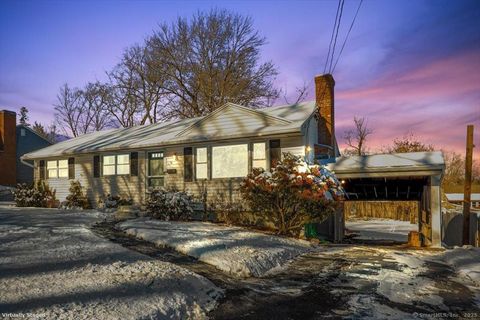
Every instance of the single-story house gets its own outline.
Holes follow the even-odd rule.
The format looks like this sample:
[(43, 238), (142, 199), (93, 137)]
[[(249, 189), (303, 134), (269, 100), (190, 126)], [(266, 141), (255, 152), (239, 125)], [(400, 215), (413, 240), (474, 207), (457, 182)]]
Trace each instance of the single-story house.
[[(198, 197), (206, 197), (210, 201), (239, 199), (238, 187), (240, 180), (248, 174), (253, 166), (267, 169), (287, 152), (302, 156), (311, 161), (315, 158), (328, 159), (340, 155), (334, 136), (333, 111), (333, 95), (334, 81), (332, 75), (323, 75), (315, 78), (316, 90), (316, 101), (258, 109), (253, 109), (231, 103), (227, 103), (207, 116), (126, 128), (102, 131), (88, 134), (24, 155), (21, 159), (34, 161), (35, 178), (47, 181), (50, 186), (56, 190), (57, 198), (64, 200), (69, 193), (70, 179), (79, 180), (94, 205), (104, 196), (109, 194), (132, 198), (135, 202), (143, 202), (149, 190), (156, 187), (173, 188), (186, 191)], [(318, 108), (320, 117), (315, 116)]]
[(253, 109), (230, 103), (226, 104), (207, 116), (129, 128), (106, 130), (85, 135), (24, 155), (22, 160), (34, 160), (35, 179), (45, 180), (55, 189), (60, 200), (66, 199), (71, 179), (79, 180), (86, 190), (88, 197), (94, 206), (100, 199), (108, 194), (130, 197), (137, 203), (144, 202), (150, 190), (157, 187), (181, 189), (208, 201), (240, 201), (239, 182), (255, 167), (269, 168), (287, 152), (304, 157), (308, 161), (318, 160), (327, 163), (345, 183), (344, 187), (351, 197), (346, 201), (363, 201), (376, 202), (385, 200), (402, 201), (417, 201), (419, 228), (426, 245), (441, 247), (442, 235), (441, 208), (441, 183), (444, 167), (443, 156), (439, 153), (402, 154), (398, 155), (375, 155), (359, 157), (340, 157), (334, 133), (334, 79), (328, 74), (315, 77), (315, 101), (260, 109)]

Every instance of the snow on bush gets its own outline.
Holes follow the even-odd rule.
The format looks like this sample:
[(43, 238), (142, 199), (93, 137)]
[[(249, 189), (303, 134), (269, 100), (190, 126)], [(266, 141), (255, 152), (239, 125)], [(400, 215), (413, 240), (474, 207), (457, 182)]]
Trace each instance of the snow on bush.
[(105, 209), (111, 209), (118, 208), (118, 206), (122, 206), (133, 205), (133, 199), (131, 198), (122, 198), (121, 196), (108, 194), (105, 196), (100, 200), (99, 207)]
[(306, 223), (321, 222), (330, 214), (334, 212), (337, 206), (337, 200), (343, 197), (344, 193), (338, 180), (333, 173), (322, 166), (316, 165), (308, 165), (299, 157), (286, 153), (283, 160), (279, 161), (277, 165), (268, 171), (258, 168), (254, 168), (252, 173), (247, 176), (241, 184), (240, 190), (244, 199), (251, 209), (269, 216), (274, 222), (279, 234), (297, 235)]
[(171, 220), (189, 220), (193, 213), (193, 200), (191, 196), (185, 192), (177, 191), (154, 190), (150, 194), (147, 200), (146, 207), (149, 214), (156, 218), (168, 221)]
[(39, 181), (36, 185), (28, 185), (24, 183), (21, 184), (17, 184), (16, 188), (13, 192), (15, 202), (17, 207), (52, 207), (56, 200), (56, 191), (50, 189), (49, 185), (43, 181)]

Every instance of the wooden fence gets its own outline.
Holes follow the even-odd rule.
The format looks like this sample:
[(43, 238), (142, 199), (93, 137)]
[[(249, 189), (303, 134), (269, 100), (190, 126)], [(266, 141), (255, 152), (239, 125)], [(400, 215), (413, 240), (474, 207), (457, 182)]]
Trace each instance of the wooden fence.
[(409, 221), (412, 223), (417, 223), (419, 211), (419, 201), (345, 201), (344, 206), (345, 219), (348, 220), (354, 218), (376, 218), (391, 219), (405, 221)]

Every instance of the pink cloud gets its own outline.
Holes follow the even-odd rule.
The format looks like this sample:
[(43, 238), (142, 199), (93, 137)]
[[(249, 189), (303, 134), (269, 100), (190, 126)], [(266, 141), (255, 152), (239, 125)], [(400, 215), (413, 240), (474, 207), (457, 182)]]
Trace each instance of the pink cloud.
[(345, 90), (338, 88), (336, 97), (337, 123), (339, 139), (343, 148), (342, 130), (352, 125), (353, 115), (366, 116), (375, 132), (371, 137), (369, 145), (373, 150), (390, 143), (395, 137), (399, 137), (412, 132), (427, 142), (439, 147), (464, 153), (466, 124), (474, 124), (476, 128), (475, 140), (479, 146), (475, 152), (478, 158), (480, 145), (480, 50), (474, 50), (431, 62), (415, 69), (411, 69), (402, 73), (390, 73), (368, 83), (362, 87)]

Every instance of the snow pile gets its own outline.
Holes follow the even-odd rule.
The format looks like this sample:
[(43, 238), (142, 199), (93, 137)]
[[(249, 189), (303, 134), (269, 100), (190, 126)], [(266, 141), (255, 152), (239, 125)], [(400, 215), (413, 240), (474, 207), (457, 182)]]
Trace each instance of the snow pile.
[(476, 248), (472, 246), (465, 246), (461, 247), (456, 247), (451, 250), (447, 250), (438, 256), (437, 255), (436, 259), (440, 260), (453, 267), (459, 276), (463, 278), (465, 277), (471, 280), (475, 286), (480, 287), (480, 248)]
[[(206, 318), (206, 314), (214, 309), (223, 292), (207, 279), (188, 270), (170, 263), (155, 260), (98, 237), (86, 226), (103, 216), (92, 212), (86, 212), (71, 214), (52, 214), (52, 210), (42, 209), (24, 209), (21, 213), (16, 209), (2, 209), (2, 223), (0, 231), (0, 310), (7, 313), (32, 313), (48, 319), (199, 319)], [(8, 210), (12, 215), (4, 214)]]
[(156, 244), (158, 246), (168, 246), (182, 253), (196, 258), (203, 262), (210, 264), (225, 272), (236, 276), (245, 277), (253, 276), (258, 277), (264, 275), (267, 271), (284, 266), (290, 260), (299, 255), (312, 250), (310, 242), (273, 236), (251, 231), (238, 227), (230, 227), (201, 222), (184, 222), (162, 221), (140, 218), (120, 223), (119, 227), (131, 235)]

